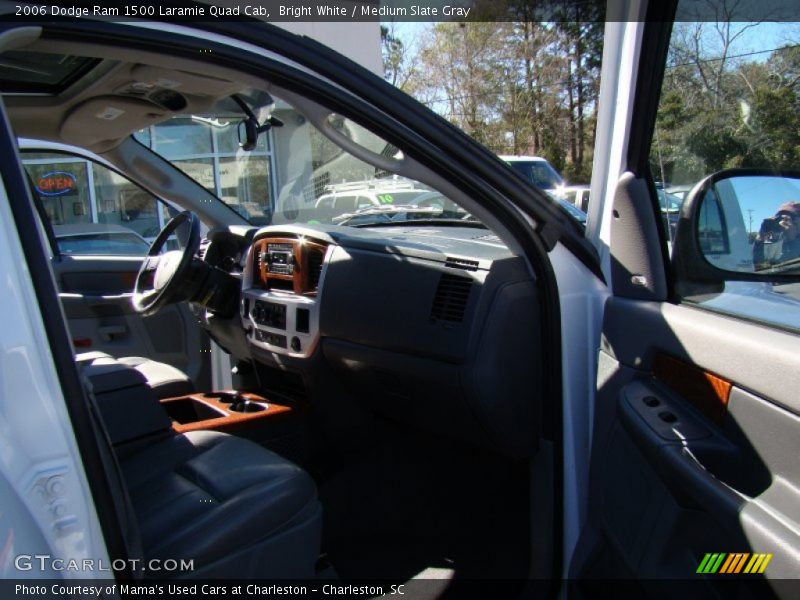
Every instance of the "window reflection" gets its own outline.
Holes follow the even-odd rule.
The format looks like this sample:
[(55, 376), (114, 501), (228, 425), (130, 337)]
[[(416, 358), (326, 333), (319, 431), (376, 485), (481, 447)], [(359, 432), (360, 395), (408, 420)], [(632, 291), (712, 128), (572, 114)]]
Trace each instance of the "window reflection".
[(214, 162), (212, 158), (197, 158), (195, 159), (186, 159), (174, 160), (173, 164), (205, 188), (212, 193), (216, 194), (216, 187), (214, 169)]
[(190, 119), (181, 118), (172, 120), (154, 127), (155, 137), (155, 146), (160, 154), (166, 158), (172, 159), (194, 154), (210, 154), (212, 150), (212, 144), (210, 128), (203, 124), (194, 122)]
[(102, 165), (74, 156), (58, 153), (40, 153), (24, 152), (23, 163), (41, 200), (53, 228), (61, 252), (75, 254), (142, 255), (170, 216), (163, 204), (163, 215), (159, 215), (159, 200), (126, 178)]
[(219, 163), (220, 195), (221, 199), (230, 205), (238, 207), (238, 212), (253, 224), (267, 224), (271, 215), (268, 168), (268, 161), (266, 157), (242, 155), (238, 157), (220, 158)]
[(35, 188), (42, 201), (46, 213), (53, 225), (61, 225), (91, 222), (90, 196), (85, 162), (64, 160), (64, 156), (55, 154), (50, 155), (38, 154), (37, 159), (42, 162), (26, 165), (27, 170)]
[(244, 152), (239, 146), (238, 127), (240, 119), (216, 117), (212, 118), (194, 117), (175, 119), (136, 133), (134, 137), (141, 143), (150, 147), (227, 204), (252, 224), (260, 225), (269, 223), (273, 210), (274, 202), (271, 186), (270, 135), (265, 133), (260, 136), (256, 147), (252, 152)]

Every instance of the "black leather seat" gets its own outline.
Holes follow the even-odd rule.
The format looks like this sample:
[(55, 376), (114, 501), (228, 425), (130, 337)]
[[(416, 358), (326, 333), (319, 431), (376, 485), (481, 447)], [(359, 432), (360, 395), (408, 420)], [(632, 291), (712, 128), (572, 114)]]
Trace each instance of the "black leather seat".
[(194, 570), (183, 572), (154, 571), (148, 574), (155, 577), (254, 578), (312, 578), (320, 547), (321, 509), (313, 480), (300, 467), (253, 442), (222, 433), (205, 430), (177, 435), (163, 406), (149, 388), (141, 371), (101, 353), (77, 362), (91, 395), (102, 422), (104, 436), (117, 458), (120, 478), (117, 499), (130, 555), (146, 560), (157, 559), (192, 560)]
[(217, 432), (202, 431), (168, 437), (120, 460), (124, 480), (131, 500), (139, 530), (144, 559), (194, 559), (194, 571), (183, 575), (206, 577), (312, 578), (320, 547), (321, 511), (314, 482), (305, 471), (287, 460), (249, 441)]
[[(159, 399), (187, 395), (196, 391), (194, 384), (188, 376), (180, 370), (170, 365), (145, 358), (136, 356), (112, 359), (118, 362), (133, 368), (143, 375), (148, 385)], [(112, 357), (106, 353), (98, 351), (80, 353), (75, 356), (79, 365), (89, 363), (98, 359), (111, 359)]]

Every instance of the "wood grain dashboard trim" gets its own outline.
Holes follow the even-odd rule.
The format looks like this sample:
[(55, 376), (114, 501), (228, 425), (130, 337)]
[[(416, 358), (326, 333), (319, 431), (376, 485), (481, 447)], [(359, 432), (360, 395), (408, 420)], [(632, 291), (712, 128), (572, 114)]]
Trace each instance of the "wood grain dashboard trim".
[[(323, 260), (329, 244), (286, 237), (266, 237), (256, 241), (253, 246), (253, 261), (254, 285), (266, 289), (272, 289), (272, 281), (292, 281), (292, 292), (301, 295), (317, 295), (317, 282), (311, 281), (310, 276), (309, 258), (312, 252), (319, 252)], [(262, 264), (261, 257), (269, 244), (290, 244), (293, 249), (294, 270), (292, 275), (269, 273), (266, 264)]]

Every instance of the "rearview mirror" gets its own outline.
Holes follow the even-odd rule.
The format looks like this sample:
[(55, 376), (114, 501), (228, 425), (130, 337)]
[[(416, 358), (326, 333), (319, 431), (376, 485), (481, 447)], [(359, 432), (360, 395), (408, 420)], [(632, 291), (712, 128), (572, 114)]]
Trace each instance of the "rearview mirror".
[(238, 139), (240, 147), (245, 151), (251, 151), (255, 149), (257, 145), (259, 132), (258, 122), (251, 118), (246, 118), (241, 121), (238, 126)]
[(257, 146), (258, 140), (258, 136), (273, 127), (282, 127), (284, 124), (281, 120), (273, 116), (274, 102), (268, 94), (264, 93), (269, 102), (264, 108), (266, 114), (266, 118), (262, 124), (259, 124), (258, 119), (244, 99), (236, 95), (231, 96), (232, 100), (242, 109), (246, 116), (239, 124), (237, 133), (240, 147), (245, 151), (253, 151)]
[(688, 193), (680, 211), (673, 250), (673, 264), (678, 278), (681, 295), (721, 291), (724, 282), (733, 280), (777, 282), (782, 283), (800, 281), (800, 174), (791, 172), (753, 169), (730, 169), (713, 174), (699, 183)]

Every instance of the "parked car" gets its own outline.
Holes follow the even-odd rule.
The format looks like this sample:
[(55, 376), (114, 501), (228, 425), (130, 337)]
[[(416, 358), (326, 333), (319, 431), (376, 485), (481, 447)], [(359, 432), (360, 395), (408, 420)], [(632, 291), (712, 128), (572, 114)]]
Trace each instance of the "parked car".
[[(499, 157), (521, 174), (533, 185), (547, 193), (572, 217), (582, 225), (586, 224), (586, 211), (569, 199), (570, 195), (574, 196), (579, 188), (573, 188), (565, 187), (563, 179), (546, 159), (533, 156), (504, 156)], [(588, 205), (588, 187), (586, 193), (586, 202)]]
[(691, 184), (685, 184), (681, 185), (672, 185), (664, 190), (666, 193), (675, 196), (681, 200), (679, 201), (683, 201), (690, 190), (692, 189), (693, 185)]
[(571, 216), (583, 226), (587, 225), (586, 224), (587, 218), (587, 214), (581, 209), (576, 206), (571, 202), (564, 198), (558, 198), (557, 200), (560, 206), (564, 208)]
[(419, 197), (430, 193), (431, 190), (420, 186), (416, 182), (404, 179), (377, 179), (361, 182), (360, 181), (329, 185), (325, 187), (325, 192), (317, 199), (315, 209), (330, 209), (343, 212), (355, 210), (366, 207), (376, 207), (386, 205), (414, 205)]
[(583, 213), (587, 213), (589, 204), (590, 194), (590, 187), (586, 185), (581, 185), (579, 186), (570, 186), (564, 187), (561, 191), (561, 196), (570, 203), (581, 210)]
[(662, 216), (664, 227), (670, 241), (674, 239), (681, 207), (683, 199), (667, 192), (657, 187), (656, 192), (658, 199)]
[(558, 193), (564, 186), (564, 181), (561, 176), (546, 159), (535, 156), (521, 156), (501, 155), (500, 158), (509, 164), (513, 169), (522, 174), (525, 179), (538, 188), (549, 192)]

